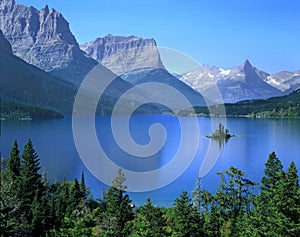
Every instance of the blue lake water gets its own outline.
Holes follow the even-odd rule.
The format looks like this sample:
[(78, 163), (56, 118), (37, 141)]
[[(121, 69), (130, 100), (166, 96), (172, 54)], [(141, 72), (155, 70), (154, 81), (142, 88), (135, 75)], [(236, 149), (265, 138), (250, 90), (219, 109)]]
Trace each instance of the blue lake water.
[[(295, 161), (296, 165), (300, 170), (300, 120), (268, 120), (237, 118), (227, 118), (227, 127), (234, 136), (223, 147), (219, 158), (208, 174), (201, 179), (202, 186), (210, 191), (214, 192), (219, 183), (219, 178), (215, 173), (227, 169), (231, 166), (237, 167), (245, 172), (247, 178), (258, 182), (263, 175), (264, 165), (268, 158), (268, 154), (274, 150), (286, 169), (291, 161)], [(1, 121), (1, 136), (0, 149), (2, 157), (8, 157), (13, 141), (17, 138), (21, 151), (28, 138), (32, 140), (35, 148), (40, 157), (42, 170), (46, 171), (51, 181), (67, 179), (72, 180), (76, 177), (80, 179), (82, 170), (85, 172), (86, 184), (91, 187), (91, 192), (95, 198), (101, 197), (101, 190), (107, 186), (94, 177), (84, 165), (76, 149), (72, 133), (72, 117), (65, 117), (64, 119), (58, 120), (30, 121)], [(167, 134), (166, 143), (160, 151), (146, 158), (137, 158), (127, 154), (116, 143), (111, 132), (110, 117), (106, 116), (96, 117), (96, 130), (99, 143), (114, 163), (126, 169), (141, 172), (146, 172), (164, 166), (171, 161), (180, 143), (181, 134), (177, 117), (163, 115), (143, 116), (138, 115), (131, 117), (129, 126), (132, 138), (141, 145), (147, 144), (150, 140), (148, 130), (152, 123), (160, 123), (165, 127)], [(210, 118), (197, 118), (199, 126), (199, 141), (197, 153), (191, 164), (178, 179), (164, 187), (153, 191), (145, 192), (130, 192), (129, 194), (134, 203), (138, 205), (143, 204), (149, 196), (155, 204), (170, 206), (184, 189), (191, 193), (195, 185), (199, 170), (211, 140), (205, 137), (212, 133)], [(188, 125), (194, 118), (185, 117), (181, 120)], [(191, 137), (188, 138), (191, 143), (196, 139), (191, 131)], [(88, 150), (89, 141), (87, 138), (86, 144)], [(219, 149), (219, 144), (215, 144), (216, 149)], [(119, 117), (120, 123), (122, 123), (122, 117)], [(171, 175), (165, 172), (165, 176)]]

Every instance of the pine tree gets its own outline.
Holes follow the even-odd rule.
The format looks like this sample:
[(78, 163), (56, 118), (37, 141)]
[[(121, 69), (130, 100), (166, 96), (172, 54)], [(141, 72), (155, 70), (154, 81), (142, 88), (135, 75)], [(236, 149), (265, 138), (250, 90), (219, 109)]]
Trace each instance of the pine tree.
[(85, 178), (83, 170), (82, 172), (81, 179), (80, 188), (83, 200), (84, 199), (88, 198), (87, 197), (87, 192), (85, 182)]
[(38, 190), (37, 189), (35, 197), (31, 205), (31, 211), (32, 215), (31, 224), (32, 232), (32, 236), (35, 237), (45, 236), (47, 230), (51, 229), (51, 228), (52, 223), (49, 222), (49, 207), (48, 205), (46, 196), (41, 197)]
[(274, 151), (269, 155), (269, 156), (268, 160), (265, 165), (265, 169), (264, 171), (265, 175), (262, 179), (262, 184), (264, 185), (260, 188), (264, 191), (271, 191), (271, 189), (275, 187), (280, 178), (280, 174), (283, 170), (283, 167), (281, 162), (277, 156), (276, 155)]
[(133, 230), (132, 236), (140, 236), (157, 237), (164, 236), (166, 235), (164, 229), (165, 225), (165, 221), (163, 217), (163, 213), (161, 209), (152, 205), (150, 198), (148, 198), (146, 204), (138, 208), (135, 212), (135, 216)]
[(256, 232), (264, 236), (300, 236), (300, 222), (299, 218), (300, 214), (300, 205), (298, 177), (297, 170), (293, 161), (286, 172), (284, 172), (281, 162), (273, 151), (270, 155), (267, 163), (266, 164), (265, 175), (262, 179), (262, 191), (258, 196), (256, 200), (251, 225), (252, 232)]
[(23, 225), (22, 228), (26, 229), (24, 220), (21, 217), (21, 213), (22, 203), (19, 199), (17, 190), (13, 187), (15, 187), (14, 180), (8, 172), (1, 172), (0, 175), (0, 237), (13, 236), (17, 236), (22, 233), (18, 230), (20, 226), (20, 221)]
[(280, 173), (282, 174), (277, 186), (275, 193), (272, 199), (274, 199), (274, 203), (276, 203), (276, 206), (281, 214), (281, 219), (286, 219), (286, 223), (287, 223), (286, 227), (288, 228), (287, 233), (289, 235), (300, 236), (300, 204), (299, 189), (299, 185), (298, 172), (293, 161), (285, 173)]
[(125, 180), (126, 180), (122, 169), (118, 169), (118, 174), (114, 180), (113, 179), (112, 185), (108, 190), (105, 198), (106, 204), (106, 208), (105, 215), (103, 219), (103, 227), (108, 234), (113, 234), (113, 236), (127, 236), (130, 230), (127, 225), (133, 218), (132, 207), (131, 201), (125, 191), (126, 187), (124, 184)]
[(189, 237), (192, 236), (203, 236), (203, 220), (198, 212), (191, 202), (191, 198), (188, 196), (186, 191), (183, 191), (179, 198), (176, 198), (175, 202), (174, 211), (174, 227), (173, 227), (175, 236)]
[(33, 147), (31, 140), (29, 139), (27, 143), (24, 148), (22, 156), (21, 176), (20, 185), (22, 190), (21, 195), (22, 200), (24, 204), (23, 205), (24, 211), (27, 216), (29, 224), (31, 221), (32, 216), (30, 216), (30, 208), (33, 201), (37, 191), (39, 195), (42, 195), (43, 189), (43, 185), (41, 180), (41, 176), (39, 173), (40, 167), (39, 162), (39, 158), (36, 152)]
[(67, 209), (66, 210), (67, 216), (71, 216), (71, 215), (77, 208), (82, 201), (83, 200), (82, 197), (83, 196), (81, 190), (80, 185), (77, 179), (78, 178), (75, 178), (70, 194), (67, 205)]
[(7, 168), (10, 173), (14, 179), (20, 176), (21, 163), (20, 154), (20, 150), (19, 152), (17, 141), (15, 140), (12, 147), (9, 159), (8, 160)]
[(215, 196), (215, 198), (218, 202), (220, 214), (227, 220), (231, 219), (231, 218), (235, 219), (241, 212), (248, 211), (250, 206), (252, 205), (253, 197), (253, 189), (257, 184), (245, 178), (244, 177), (244, 172), (234, 167), (230, 167), (229, 171), (226, 171), (217, 173), (220, 177), (221, 183), (218, 187), (218, 190)]

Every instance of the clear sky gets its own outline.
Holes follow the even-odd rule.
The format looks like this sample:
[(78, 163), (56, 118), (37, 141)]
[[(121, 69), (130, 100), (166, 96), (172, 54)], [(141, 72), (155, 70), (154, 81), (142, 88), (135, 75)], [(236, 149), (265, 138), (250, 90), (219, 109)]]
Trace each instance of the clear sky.
[(252, 64), (258, 68), (270, 72), (276, 72), (284, 70), (294, 71), (300, 68), (300, 0), (294, 0), (170, 0), (47, 0), (16, 0), (16, 2), (27, 6), (31, 5), (39, 9), (48, 4), (50, 8), (54, 8), (63, 14), (70, 24), (71, 29), (80, 44), (108, 34), (129, 36), (134, 35), (147, 38), (154, 38), (159, 46), (175, 49), (189, 55), (200, 63), (222, 67), (230, 67), (242, 64), (245, 59), (249, 59)]

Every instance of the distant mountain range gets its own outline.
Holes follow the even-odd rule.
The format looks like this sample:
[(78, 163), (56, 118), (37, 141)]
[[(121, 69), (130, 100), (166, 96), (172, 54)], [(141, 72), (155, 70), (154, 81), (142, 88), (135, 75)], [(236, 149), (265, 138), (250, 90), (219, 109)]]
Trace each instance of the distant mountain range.
[(300, 72), (282, 72), (274, 74), (270, 74), (253, 67), (247, 59), (243, 64), (237, 67), (226, 69), (205, 65), (199, 68), (194, 71), (183, 74), (180, 79), (189, 85), (194, 89), (204, 94), (209, 93), (210, 90), (216, 86), (219, 90), (225, 103), (232, 103), (243, 100), (260, 99), (264, 99), (276, 96), (279, 96), (287, 94), (299, 88), (300, 88)]
[[(50, 108), (63, 113), (70, 113), (76, 92), (83, 79), (96, 66), (117, 79), (108, 89), (103, 96), (99, 105), (101, 111), (111, 111), (114, 104), (123, 93), (134, 86), (146, 82), (157, 82), (172, 86), (189, 99), (193, 106), (200, 106), (205, 105), (203, 95), (211, 94), (216, 84), (226, 104), (243, 100), (264, 99), (271, 97), (284, 95), (300, 88), (300, 71), (292, 72), (282, 72), (275, 74), (270, 74), (253, 67), (247, 59), (241, 66), (227, 69), (204, 65), (197, 69), (179, 76), (172, 75), (165, 69), (154, 39), (145, 39), (134, 36), (116, 36), (108, 35), (102, 38), (98, 38), (86, 44), (79, 45), (70, 29), (69, 24), (62, 14), (46, 6), (40, 10), (18, 4), (13, 0), (0, 0), (0, 29), (3, 33), (0, 37), (0, 95), (2, 100), (25, 104)], [(158, 89), (155, 91), (138, 91), (135, 97), (124, 106), (124, 110), (142, 99), (151, 99), (155, 95), (159, 99), (165, 96), (164, 92)], [(149, 112), (160, 111), (160, 107), (151, 106), (143, 110)], [(223, 101), (213, 101), (218, 104)]]

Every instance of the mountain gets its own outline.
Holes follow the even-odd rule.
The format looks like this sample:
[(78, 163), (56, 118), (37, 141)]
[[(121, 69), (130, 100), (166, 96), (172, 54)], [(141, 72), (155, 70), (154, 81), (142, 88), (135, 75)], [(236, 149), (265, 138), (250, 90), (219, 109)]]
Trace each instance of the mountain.
[[(264, 78), (267, 78), (268, 74), (252, 66), (250, 62), (247, 59), (242, 65), (235, 67), (227, 69), (219, 68), (213, 66), (209, 66), (205, 65), (199, 68), (194, 71), (183, 74), (180, 79), (184, 82), (189, 85), (196, 90), (203, 94), (210, 94), (216, 85), (222, 96), (225, 103), (231, 103), (243, 100), (259, 99), (263, 99), (275, 96), (279, 96), (283, 94), (280, 90), (272, 86), (265, 81)], [(222, 101), (215, 101), (220, 103)]]
[(10, 44), (5, 38), (1, 30), (0, 31), (0, 51), (4, 52), (2, 53), (12, 54), (12, 49)]
[(141, 69), (132, 71), (128, 73), (122, 75), (122, 79), (134, 85), (140, 85), (144, 83), (149, 83), (153, 82), (158, 84), (153, 88), (147, 88), (142, 91), (143, 95), (148, 98), (152, 99), (155, 101), (166, 101), (171, 104), (174, 109), (188, 109), (178, 102), (179, 101), (174, 94), (168, 92), (163, 86), (164, 85), (169, 87), (175, 90), (188, 99), (190, 103), (194, 106), (202, 106), (206, 105), (204, 99), (200, 93), (194, 90), (174, 76), (169, 73), (166, 69), (160, 68), (150, 68), (148, 69)]
[(80, 48), (84, 51), (90, 56), (108, 68), (115, 73), (119, 75), (126, 73), (133, 70), (144, 68), (164, 68), (163, 64), (160, 57), (155, 40), (153, 39), (145, 39), (134, 36), (124, 37), (126, 36), (112, 36), (110, 34), (102, 38), (98, 38), (91, 42), (81, 45)]
[(289, 93), (294, 91), (300, 88), (300, 70), (299, 70), (292, 72), (284, 71), (272, 74), (267, 74), (267, 76), (263, 78), (263, 80), (276, 88), (286, 93)]
[(39, 11), (33, 7), (29, 7), (18, 4), (13, 0), (0, 0), (0, 12), (1, 22), (0, 26), (6, 39), (10, 42), (14, 54), (28, 63), (62, 78), (76, 85), (79, 85), (88, 72), (99, 62), (87, 56), (80, 48), (74, 36), (70, 31), (69, 24), (62, 15), (62, 14), (53, 9), (51, 9), (47, 6)]
[(58, 78), (34, 66), (29, 64), (12, 54), (11, 47), (7, 40), (3, 36), (2, 32), (0, 30), (0, 98), (2, 103), (14, 103), (52, 109), (64, 113), (71, 112), (73, 101), (76, 94), (76, 89), (72, 84), (62, 81)]

